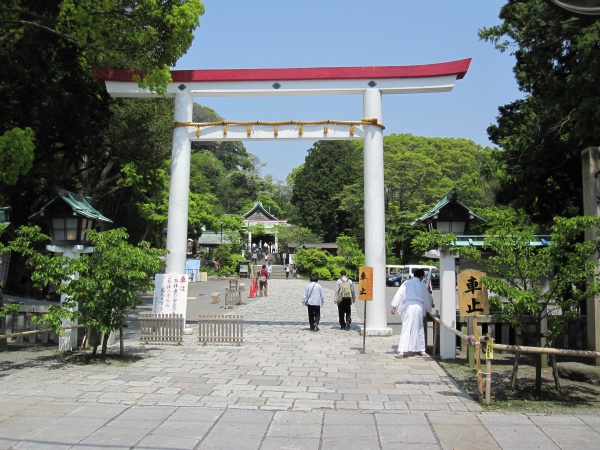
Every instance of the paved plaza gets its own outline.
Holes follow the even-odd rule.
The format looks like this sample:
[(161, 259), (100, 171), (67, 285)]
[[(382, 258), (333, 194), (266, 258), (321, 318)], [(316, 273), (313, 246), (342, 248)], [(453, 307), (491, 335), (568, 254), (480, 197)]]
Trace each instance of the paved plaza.
[[(249, 299), (247, 289), (241, 305), (225, 310), (223, 303), (212, 304), (210, 293), (222, 291), (228, 282), (218, 281), (191, 284), (186, 318), (195, 333), (185, 337), (183, 345), (140, 345), (135, 312), (126, 334), (125, 352), (141, 356), (141, 360), (125, 366), (58, 364), (50, 357), (24, 357), (17, 352), (0, 355), (0, 448), (161, 449), (400, 449), (597, 448), (600, 437), (600, 417), (589, 415), (550, 416), (482, 412), (480, 405), (458, 387), (432, 358), (416, 356), (400, 360), (393, 358), (399, 336), (366, 338), (366, 353), (361, 353), (363, 341), (359, 331), (361, 321), (355, 304), (352, 331), (341, 331), (337, 322), (337, 308), (333, 301), (332, 283), (324, 283), (327, 302), (322, 311), (320, 333), (309, 332), (306, 309), (300, 303), (305, 280), (271, 280), (268, 297)], [(197, 319), (199, 314), (242, 314), (244, 318), (244, 345), (199, 345)], [(149, 302), (137, 312), (149, 310)], [(118, 352), (118, 343), (109, 350)]]

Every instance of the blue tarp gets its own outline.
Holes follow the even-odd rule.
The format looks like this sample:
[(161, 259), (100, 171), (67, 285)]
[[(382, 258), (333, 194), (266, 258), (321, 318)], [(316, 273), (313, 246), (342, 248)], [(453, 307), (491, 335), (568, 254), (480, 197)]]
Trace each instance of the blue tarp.
[(187, 259), (186, 262), (186, 273), (188, 276), (188, 281), (191, 282), (196, 282), (198, 281), (200, 266), (200, 259)]

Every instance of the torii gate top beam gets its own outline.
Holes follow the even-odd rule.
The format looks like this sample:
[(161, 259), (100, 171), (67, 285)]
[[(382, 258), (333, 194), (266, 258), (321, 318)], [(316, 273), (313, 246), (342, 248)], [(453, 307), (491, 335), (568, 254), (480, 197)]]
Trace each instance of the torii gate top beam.
[[(393, 94), (439, 92), (451, 91), (457, 79), (462, 79), (468, 70), (471, 58), (435, 64), (404, 66), (334, 67), (314, 68), (237, 69), (191, 70), (171, 70), (172, 81), (167, 88), (167, 95), (172, 97), (183, 90), (200, 97), (280, 96), (299, 95), (341, 95), (362, 94), (366, 90), (375, 88), (383, 94)], [(98, 69), (94, 72), (97, 78), (105, 81), (107, 90), (112, 96), (127, 97), (149, 97), (157, 95), (147, 89), (142, 89), (131, 79), (136, 72), (127, 70), (107, 69)]]

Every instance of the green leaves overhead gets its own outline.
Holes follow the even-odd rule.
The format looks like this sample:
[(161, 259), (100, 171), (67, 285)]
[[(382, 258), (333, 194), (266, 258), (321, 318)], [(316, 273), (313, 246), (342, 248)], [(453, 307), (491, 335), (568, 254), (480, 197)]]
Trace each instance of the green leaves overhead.
[(501, 51), (509, 51), (517, 57), (514, 72), (520, 88), (525, 94), (525, 98), (500, 107), (497, 124), (488, 128), (489, 138), (504, 150), (496, 154), (497, 172), (500, 187), (497, 200), (505, 204), (513, 203), (533, 216), (537, 223), (550, 223), (554, 215), (571, 216), (581, 213), (581, 169), (580, 152), (587, 147), (600, 143), (600, 130), (597, 125), (600, 119), (600, 21), (574, 17), (539, 0), (510, 0), (502, 8), (500, 14), (503, 24), (480, 30), (479, 37), (492, 43)]
[(33, 161), (35, 144), (34, 143), (34, 134), (32, 128), (19, 129), (21, 128), (14, 128), (0, 136), (0, 185), (13, 185), (17, 183), (19, 177), (26, 174), (31, 169)]

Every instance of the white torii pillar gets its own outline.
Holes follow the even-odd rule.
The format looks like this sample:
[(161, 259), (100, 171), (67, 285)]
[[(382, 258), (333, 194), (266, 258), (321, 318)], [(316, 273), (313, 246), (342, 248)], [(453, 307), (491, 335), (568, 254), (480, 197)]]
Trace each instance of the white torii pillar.
[[(175, 122), (179, 122), (173, 131), (173, 139), (169, 201), (167, 247), (168, 251), (166, 273), (185, 274), (191, 140), (218, 141), (275, 140), (364, 140), (365, 212), (365, 264), (374, 268), (373, 300), (367, 305), (366, 332), (371, 335), (391, 334), (391, 329), (387, 327), (385, 273), (386, 260), (382, 106), (382, 94), (402, 94), (448, 92), (452, 90), (456, 80), (464, 77), (470, 65), (470, 59), (443, 63), (411, 66), (387, 66), (307, 68), (195, 70), (171, 71), (173, 81), (167, 87), (167, 96), (175, 97)], [(363, 118), (350, 125), (341, 121), (327, 121), (327, 127), (313, 123), (285, 122), (272, 123), (254, 122), (205, 126), (186, 125), (192, 121), (193, 97), (290, 96), (294, 95), (363, 95)], [(107, 90), (112, 96), (127, 97), (159, 97), (156, 93), (140, 87), (133, 81), (134, 71), (103, 69), (95, 72), (96, 77), (105, 81)], [(362, 119), (377, 119), (376, 124)]]
[[(182, 274), (186, 273), (185, 269), (187, 250), (187, 234), (191, 151), (191, 142), (189, 138), (187, 129), (183, 127), (173, 128), (172, 156), (171, 165), (167, 233), (167, 250), (169, 250), (166, 261), (166, 273)], [(193, 96), (184, 90), (175, 94), (174, 117), (176, 122), (191, 122), (193, 110)]]
[[(390, 335), (393, 330), (387, 326), (386, 284), (375, 282), (377, 280), (385, 280), (386, 251), (385, 238), (385, 208), (384, 185), (383, 138), (383, 129), (371, 125), (366, 131), (364, 142), (364, 180), (365, 260), (366, 266), (373, 266), (373, 301), (367, 302), (367, 309), (365, 325), (367, 334), (374, 335)], [(364, 118), (377, 118), (378, 123), (382, 123), (382, 96), (380, 91), (375, 89), (369, 89), (364, 92), (363, 102)]]

